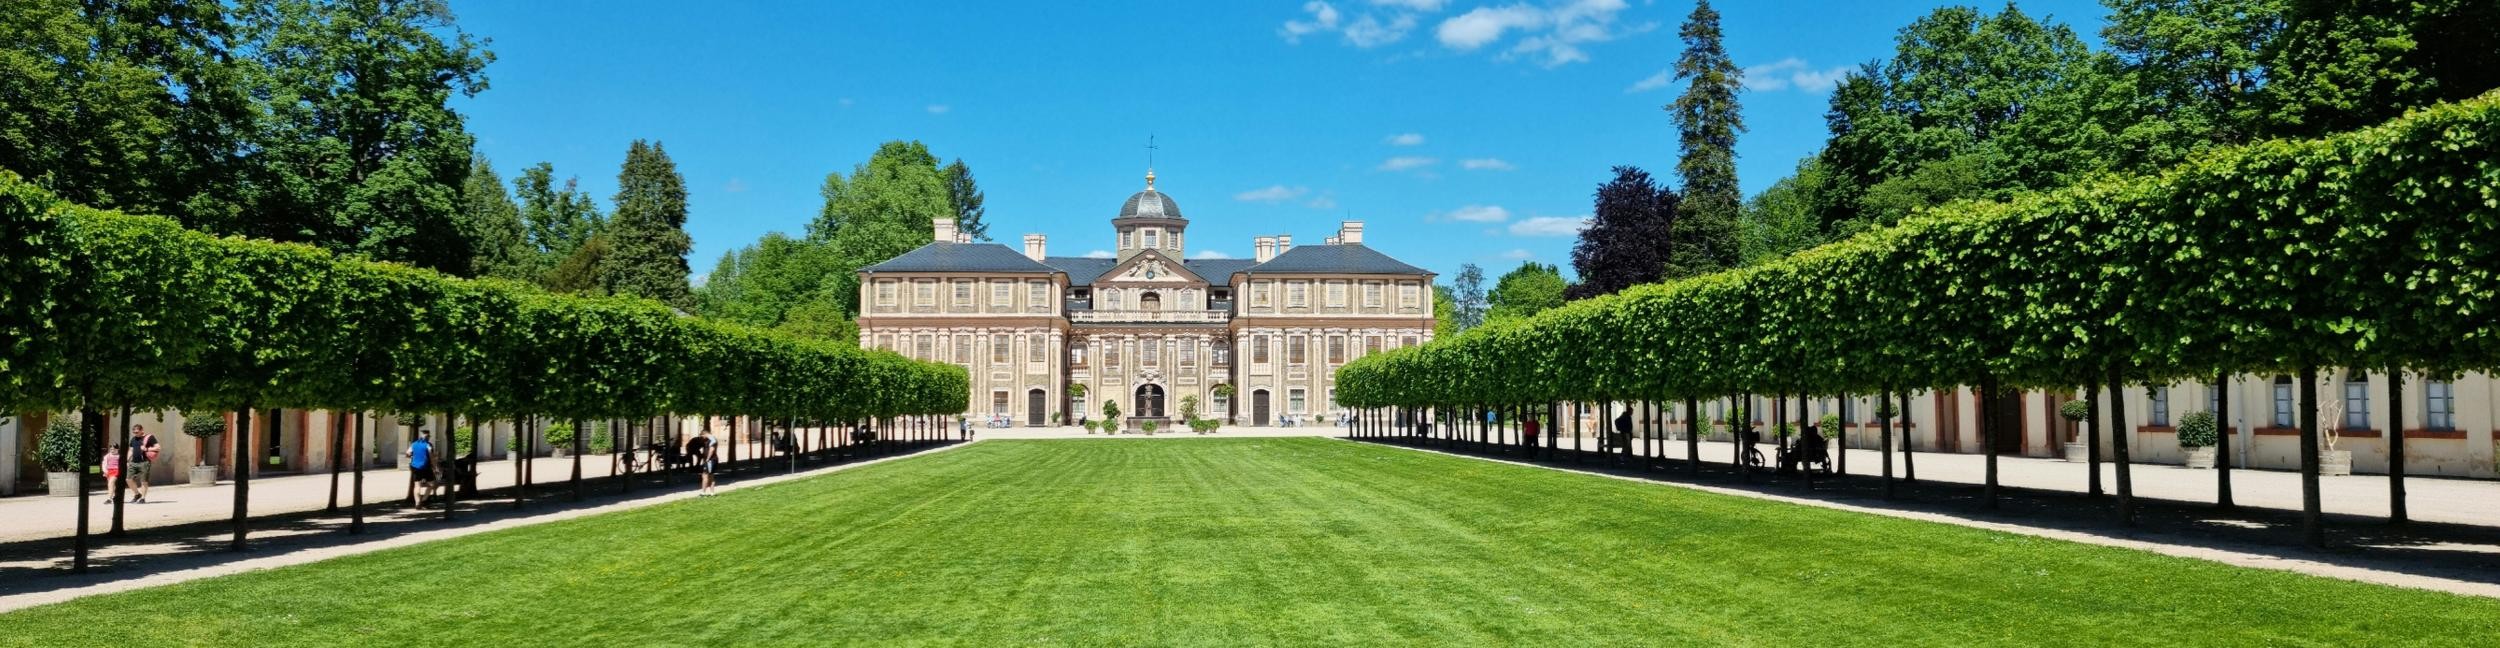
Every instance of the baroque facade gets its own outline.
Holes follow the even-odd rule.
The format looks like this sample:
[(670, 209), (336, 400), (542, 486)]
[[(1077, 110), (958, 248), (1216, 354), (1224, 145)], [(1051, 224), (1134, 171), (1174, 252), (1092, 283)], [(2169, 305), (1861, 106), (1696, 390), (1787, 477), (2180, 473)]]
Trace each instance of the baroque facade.
[[(946, 219), (936, 219), (931, 243), (859, 271), (860, 344), (967, 367), (972, 381), (971, 416), (1005, 416), (1021, 426), (1100, 418), (1104, 402), (1114, 402), (1124, 420), (1177, 421), (1185, 398), (1195, 398), (1201, 417), (1223, 417), (1257, 426), (1332, 414), (1334, 369), (1362, 355), (1429, 342), (1433, 327), (1432, 274), (1365, 246), (1363, 222), (1347, 221), (1320, 245), (1295, 246), (1291, 235), (1255, 237), (1252, 259), (1187, 258), (1187, 220), (1171, 197), (1157, 190), (1150, 170), (1145, 189), (1130, 196), (1110, 222), (1117, 243), (1111, 256), (1049, 256), (1043, 235), (1025, 235), (1021, 252), (1000, 244), (973, 242)], [(1217, 385), (1232, 385), (1230, 398)]]

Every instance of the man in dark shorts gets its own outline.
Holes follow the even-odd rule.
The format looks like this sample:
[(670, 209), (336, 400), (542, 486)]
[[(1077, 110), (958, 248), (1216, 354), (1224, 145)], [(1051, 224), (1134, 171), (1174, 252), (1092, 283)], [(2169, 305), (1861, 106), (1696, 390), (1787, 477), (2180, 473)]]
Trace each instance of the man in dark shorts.
[(405, 453), (411, 476), (411, 488), (414, 494), (415, 507), (422, 508), (435, 486), (434, 463), (432, 455), (433, 447), (430, 441), (430, 432), (420, 430), (417, 434), (417, 438)]
[(716, 464), (714, 457), (716, 444), (710, 432), (707, 428), (698, 436), (687, 443), (686, 449), (687, 455), (699, 472), (701, 483), (700, 496), (708, 496), (715, 495), (715, 480)]
[(158, 456), (161, 450), (161, 442), (143, 426), (133, 425), (134, 434), (130, 446), (130, 458), (125, 464), (125, 475), (130, 489), (136, 494), (133, 503), (145, 503), (150, 486), (149, 472), (153, 462)]

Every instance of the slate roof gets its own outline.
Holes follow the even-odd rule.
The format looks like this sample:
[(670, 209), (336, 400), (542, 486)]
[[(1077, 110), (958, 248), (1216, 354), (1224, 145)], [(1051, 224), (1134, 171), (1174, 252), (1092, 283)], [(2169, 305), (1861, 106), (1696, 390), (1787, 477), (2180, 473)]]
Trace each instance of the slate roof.
[(1150, 188), (1132, 195), (1124, 204), (1116, 218), (1160, 218), (1183, 219), (1182, 215), (1175, 202), (1165, 194)]
[(1259, 263), (1245, 269), (1252, 274), (1426, 274), (1425, 270), (1407, 264), (1360, 244), (1340, 244), (1336, 245), (1315, 245), (1294, 247), (1264, 263)]
[(1054, 256), (1045, 258), (1044, 263), (1067, 274), (1072, 287), (1081, 287), (1090, 286), (1092, 280), (1108, 272), (1117, 265), (1119, 259), (1108, 257), (1065, 257)]
[(1186, 268), (1216, 284), (1228, 283), (1232, 274), (1256, 265), (1255, 261), (1248, 259), (1189, 259), (1182, 262)]
[(983, 272), (1006, 273), (1050, 273), (1054, 268), (1032, 260), (1020, 252), (997, 243), (967, 243), (934, 242), (861, 270), (866, 273), (887, 272)]

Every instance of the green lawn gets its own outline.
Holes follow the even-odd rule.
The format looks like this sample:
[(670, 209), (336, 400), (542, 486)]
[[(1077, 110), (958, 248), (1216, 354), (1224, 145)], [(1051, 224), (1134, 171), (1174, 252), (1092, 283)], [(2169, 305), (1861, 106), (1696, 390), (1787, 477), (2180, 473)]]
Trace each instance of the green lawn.
[(2489, 645), (2500, 632), (2500, 601), (2393, 589), (1949, 526), (1825, 510), (1321, 439), (1001, 441), (722, 496), (0, 615), (0, 645), (453, 645), (492, 648), (545, 645), (949, 643), (972, 645), (1080, 644), (1787, 645)]

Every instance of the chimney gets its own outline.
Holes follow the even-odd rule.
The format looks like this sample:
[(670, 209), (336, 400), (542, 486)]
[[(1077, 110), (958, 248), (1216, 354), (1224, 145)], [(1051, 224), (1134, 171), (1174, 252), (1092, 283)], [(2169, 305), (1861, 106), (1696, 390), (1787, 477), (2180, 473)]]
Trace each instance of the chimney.
[(955, 235), (955, 242), (965, 244), (974, 243), (973, 238), (970, 232), (958, 230)]
[(1281, 255), (1289, 251), (1292, 246), (1292, 235), (1280, 235), (1276, 237), (1276, 243), (1275, 254)]
[(1340, 237), (1332, 235), (1324, 239), (1324, 244), (1332, 246), (1340, 245)]
[(933, 218), (934, 241), (951, 243), (958, 242), (959, 237), (955, 222), (952, 218), (947, 217)]
[(1363, 241), (1363, 231), (1364, 225), (1362, 221), (1343, 221), (1337, 237), (1338, 243), (1350, 245), (1361, 245)]
[(1024, 238), (1025, 256), (1037, 262), (1044, 260), (1046, 256), (1046, 236), (1041, 234), (1026, 234)]
[(1275, 237), (1260, 236), (1254, 238), (1254, 256), (1255, 262), (1262, 263), (1267, 262), (1275, 256)]

